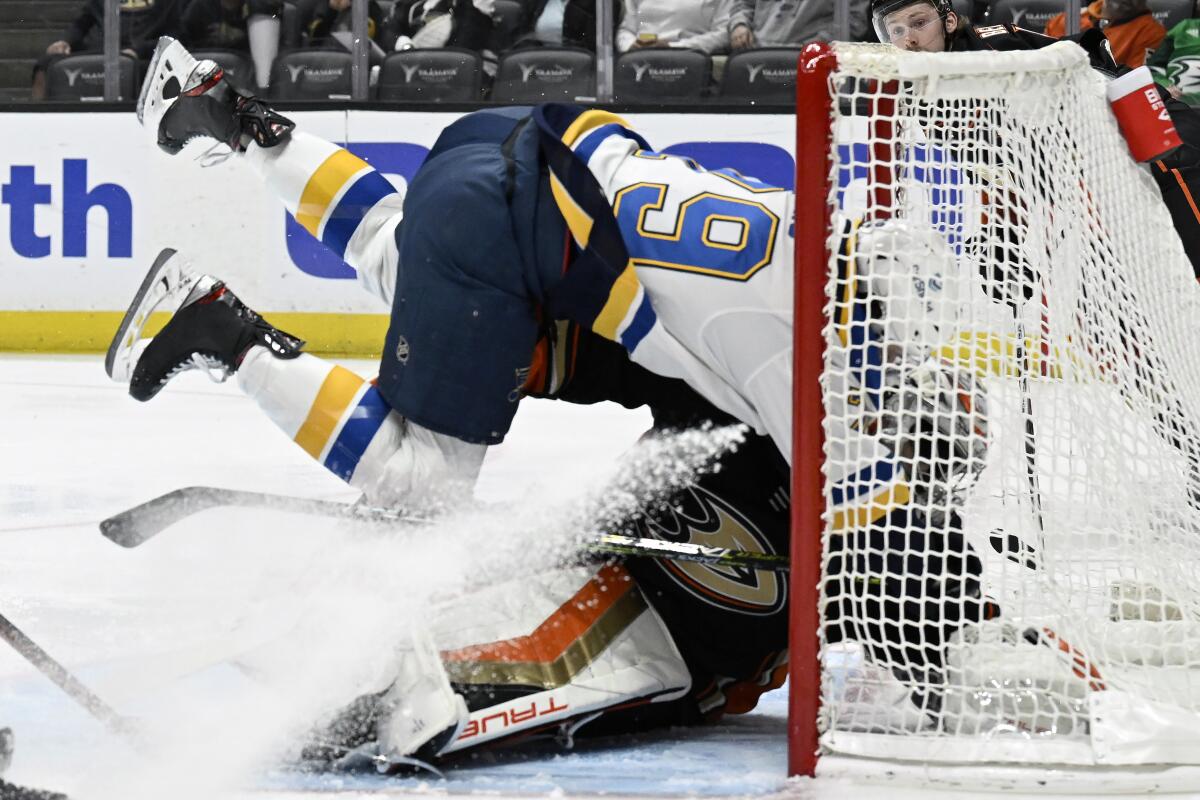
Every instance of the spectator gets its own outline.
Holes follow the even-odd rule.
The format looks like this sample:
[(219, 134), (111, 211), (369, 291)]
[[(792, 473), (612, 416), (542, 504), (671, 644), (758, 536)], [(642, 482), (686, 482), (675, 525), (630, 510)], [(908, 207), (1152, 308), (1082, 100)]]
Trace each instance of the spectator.
[(182, 14), (182, 41), (192, 49), (227, 49), (248, 52), (250, 48), (248, 22), (253, 16), (264, 15), (273, 18), (279, 17), (282, 11), (283, 0), (189, 0)]
[[(352, 0), (303, 0), (298, 7), (301, 28), (307, 33), (309, 45), (313, 47), (338, 46), (332, 35), (337, 32), (351, 32), (353, 27), (351, 10)], [(379, 5), (373, 0), (368, 1), (368, 38), (382, 47), (387, 43), (382, 37), (384, 15)]]
[[(813, 41), (833, 41), (836, 37), (834, 27), (834, 4), (826, 0), (735, 0), (729, 23), (731, 49), (735, 51), (753, 47), (798, 46)], [(866, 38), (870, 30), (869, 0), (850, 0), (850, 40), (856, 42)]]
[[(595, 0), (533, 0), (528, 7), (528, 16), (532, 23), (532, 29), (518, 41), (518, 46), (533, 44), (552, 46), (573, 46), (595, 51), (596, 17)], [(613, 5), (613, 19), (614, 41), (623, 17), (623, 6)]]
[(726, 53), (729, 49), (729, 21), (734, 0), (624, 0), (624, 17), (617, 34), (617, 48), (619, 52), (648, 47), (674, 47), (695, 49), (712, 55)]
[[(119, 45), (121, 52), (142, 62), (145, 69), (160, 36), (178, 37), (180, 33), (181, 0), (119, 0)], [(45, 70), (56, 60), (69, 54), (102, 52), (103, 44), (104, 0), (85, 0), (74, 20), (69, 24), (62, 38), (50, 44), (33, 69), (32, 98), (36, 100), (45, 99)]]
[(494, 24), (492, 16), (495, 8), (494, 0), (399, 0), (394, 6), (386, 24), (389, 40), (400, 46), (410, 43), (417, 48), (458, 47), (481, 53), (486, 49)]
[(1172, 27), (1160, 46), (1147, 58), (1146, 63), (1150, 68), (1157, 83), (1168, 91), (1173, 97), (1191, 105), (1200, 105), (1200, 19), (1188, 18)]
[[(1166, 30), (1153, 16), (1147, 5), (1147, 0), (1096, 0), (1080, 11), (1080, 31), (1100, 26), (1108, 40), (1115, 60), (1119, 64), (1134, 67), (1142, 66), (1147, 55), (1158, 47), (1166, 36)], [(1058, 39), (1065, 35), (1065, 14), (1060, 14), (1047, 21), (1045, 33)]]
[(225, 49), (250, 53), (255, 66), (255, 79), (258, 86), (265, 87), (269, 80), (270, 67), (278, 51), (283, 0), (190, 0), (183, 13), (182, 26), (185, 44), (194, 49)]

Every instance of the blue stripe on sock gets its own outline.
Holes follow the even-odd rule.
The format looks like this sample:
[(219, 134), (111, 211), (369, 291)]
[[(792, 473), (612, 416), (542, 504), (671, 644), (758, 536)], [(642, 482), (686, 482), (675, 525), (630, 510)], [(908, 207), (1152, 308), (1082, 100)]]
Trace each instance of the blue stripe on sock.
[(372, 170), (362, 175), (339, 200), (325, 224), (322, 234), (322, 242), (336, 254), (343, 259), (349, 241), (367, 212), (371, 210), (380, 200), (396, 191), (389, 181), (376, 171)]
[(641, 341), (649, 332), (657, 321), (656, 315), (647, 296), (643, 295), (641, 303), (633, 318), (626, 329), (620, 336), (621, 342), (628, 352), (632, 353)]
[(370, 386), (366, 391), (340, 431), (324, 462), (325, 467), (347, 483), (352, 476), (364, 452), (389, 414), (391, 409), (375, 386)]
[(856, 498), (862, 493), (891, 482), (895, 473), (895, 466), (891, 461), (881, 460), (864, 468), (855, 474), (843, 479), (839, 484), (832, 487), (832, 500), (834, 505), (839, 505)]

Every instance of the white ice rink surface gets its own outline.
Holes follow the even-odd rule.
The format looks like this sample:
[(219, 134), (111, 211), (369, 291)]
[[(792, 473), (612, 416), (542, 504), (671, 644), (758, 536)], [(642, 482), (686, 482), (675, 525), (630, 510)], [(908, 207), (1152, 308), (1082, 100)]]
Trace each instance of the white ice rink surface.
[[(271, 639), (270, 623), (342, 547), (336, 536), (288, 529), (289, 517), (262, 520), (200, 517), (137, 550), (123, 550), (99, 536), (96, 522), (118, 510), (183, 485), (214, 485), (352, 501), (355, 495), (282, 436), (231, 383), (216, 386), (197, 373), (182, 376), (150, 404), (138, 404), (105, 377), (100, 357), (43, 357), (0, 355), (0, 610), (119, 711), (150, 720), (151, 728), (174, 740), (167, 755), (141, 756), (119, 742), (9, 648), (0, 644), (0, 726), (11, 725), (17, 736), (16, 758), (5, 777), (17, 783), (66, 791), (74, 798), (217, 797), (267, 793), (280, 798), (301, 787), (351, 795), (387, 792), (450, 794), (479, 791), (495, 795), (766, 795), (785, 787), (786, 694), (777, 691), (754, 713), (713, 728), (648, 734), (636, 741), (581, 745), (573, 752), (526, 758), (483, 758), (449, 773), (446, 781), (386, 778), (308, 778), (268, 771), (264, 733), (241, 704), (241, 674), (221, 662)], [(490, 451), (478, 489), (480, 500), (550, 503), (592, 480), (649, 425), (649, 415), (608, 404), (592, 407), (525, 400), (508, 441)], [(378, 587), (379, 602), (404, 593), (406, 564), (396, 563), (394, 583)], [(371, 363), (349, 363), (361, 373), (371, 374)]]
[[(836, 780), (786, 780), (786, 691), (768, 694), (755, 711), (711, 727), (646, 733), (630, 739), (584, 742), (568, 753), (550, 746), (522, 755), (484, 754), (449, 771), (444, 780), (426, 778), (302, 776), (273, 768), (289, 722), (355, 665), (354, 649), (386, 638), (387, 608), (416, 609), (414, 595), (463, 581), (473, 557), (357, 549), (324, 522), (244, 511), (203, 514), (135, 550), (123, 550), (98, 535), (98, 520), (151, 497), (187, 485), (213, 485), (343, 500), (356, 496), (280, 434), (231, 383), (216, 386), (197, 373), (182, 376), (154, 401), (139, 405), (105, 377), (100, 357), (0, 356), (0, 611), (121, 712), (137, 719), (151, 742), (138, 749), (114, 737), (5, 645), (0, 644), (0, 726), (11, 725), (17, 736), (16, 756), (5, 778), (17, 783), (68, 792), (72, 800), (189, 800), (311, 797), (313, 791), (342, 800), (404, 794), (450, 797), (672, 797), (913, 798), (931, 796), (928, 790)], [(606, 404), (590, 407), (525, 400), (507, 442), (490, 451), (476, 495), (482, 501), (507, 504), (494, 521), (498, 536), (519, 536), (530, 507), (561, 505), (596, 483), (649, 424), (649, 415)], [(310, 667), (291, 696), (264, 695), (240, 666), (269, 663), (275, 657)], [(967, 781), (937, 798), (970, 798), (981, 794)], [(299, 649), (288, 637), (298, 629), (310, 636)], [(370, 362), (344, 362), (362, 374), (372, 374)], [(307, 598), (333, 598), (316, 611)]]

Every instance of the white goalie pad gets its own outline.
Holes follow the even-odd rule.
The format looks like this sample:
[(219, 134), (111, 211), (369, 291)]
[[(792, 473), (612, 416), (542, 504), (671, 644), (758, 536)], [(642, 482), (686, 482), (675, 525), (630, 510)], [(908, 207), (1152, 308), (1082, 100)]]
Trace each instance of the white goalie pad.
[(690, 688), (690, 675), (664, 624), (623, 568), (610, 566), (561, 568), (531, 576), (524, 576), (434, 610), (433, 637), (441, 650), (446, 673), (457, 689), (480, 697), (499, 689), (505, 700), (472, 710), (459, 734), (441, 753), (448, 753), (518, 734), (570, 722), (577, 727), (608, 709), (640, 702), (657, 702), (681, 698)]
[(463, 698), (455, 694), (450, 685), (438, 653), (426, 631), (417, 630), (398, 648), (397, 659), (399, 674), (382, 701), (388, 712), (379, 725), (378, 734), (379, 753), (393, 762), (401, 761), (433, 738), (443, 734), (453, 726), (455, 731), (447, 737), (450, 742), (456, 739), (467, 719), (468, 712)]

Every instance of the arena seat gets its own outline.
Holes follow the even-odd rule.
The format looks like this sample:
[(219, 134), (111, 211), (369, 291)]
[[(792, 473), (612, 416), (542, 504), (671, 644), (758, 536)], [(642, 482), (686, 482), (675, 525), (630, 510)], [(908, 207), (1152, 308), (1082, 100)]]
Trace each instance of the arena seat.
[(977, 24), (982, 21), (987, 9), (987, 0), (952, 0), (953, 10), (965, 19), (973, 23)]
[(507, 52), (500, 60), (492, 96), (493, 101), (512, 103), (533, 103), (551, 101), (573, 101), (579, 97), (594, 97), (594, 54), (580, 48), (531, 48)]
[(701, 99), (709, 88), (712, 66), (708, 55), (700, 51), (670, 48), (658, 48), (626, 52), (616, 59), (614, 75), (614, 92), (617, 102), (654, 103), (695, 102)]
[(225, 49), (200, 49), (192, 51), (193, 56), (199, 59), (209, 59), (216, 62), (223, 70), (227, 79), (237, 88), (253, 91), (255, 87), (255, 71), (253, 61), (248, 53)]
[[(50, 63), (46, 72), (46, 99), (53, 101), (103, 101), (105, 77), (103, 54), (97, 53), (67, 55)], [(133, 58), (125, 55), (118, 55), (119, 85), (119, 99), (126, 101), (136, 100), (138, 94), (137, 65)]]
[(495, 6), (493, 15), (494, 27), (491, 42), (491, 48), (498, 53), (505, 50), (514, 44), (522, 33), (522, 29), (525, 23), (525, 10), (522, 4), (516, 0), (495, 0)]
[(299, 11), (294, 3), (284, 1), (281, 17), (280, 50), (285, 51), (300, 48), (303, 43), (303, 34)]
[(1020, 27), (1037, 32), (1044, 32), (1047, 21), (1063, 11), (1063, 3), (1059, 0), (994, 0), (990, 6), (987, 17), (987, 24), (1011, 23)]
[(312, 101), (351, 98), (351, 70), (352, 56), (348, 52), (331, 50), (297, 50), (279, 55), (272, 66), (270, 86), (270, 97), (275, 100), (294, 101)]
[(795, 105), (796, 92), (796, 73), (800, 48), (758, 48), (741, 51), (731, 56), (727, 61), (720, 88), (721, 101), (734, 103)]
[(455, 48), (434, 49), (414, 49), (390, 54), (382, 61), (377, 88), (379, 100), (409, 102), (475, 101), (481, 97), (482, 58), (473, 51)]
[(1169, 30), (1181, 21), (1193, 16), (1195, 12), (1195, 5), (1194, 0), (1149, 0), (1148, 5), (1155, 18)]

